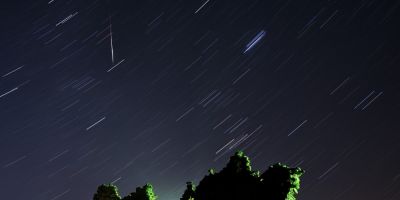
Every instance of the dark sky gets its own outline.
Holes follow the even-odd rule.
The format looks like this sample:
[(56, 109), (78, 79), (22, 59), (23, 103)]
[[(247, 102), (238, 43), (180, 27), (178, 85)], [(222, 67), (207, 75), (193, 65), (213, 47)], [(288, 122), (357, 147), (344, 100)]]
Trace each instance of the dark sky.
[(2, 199), (58, 200), (91, 199), (98, 185), (111, 182), (117, 185), (123, 195), (148, 182), (152, 183), (161, 200), (177, 199), (184, 190), (185, 182), (191, 180), (198, 182), (210, 168), (221, 169), (236, 150), (242, 149), (252, 160), (253, 168), (263, 170), (275, 162), (283, 162), (291, 166), (299, 166), (306, 170), (299, 196), (300, 200), (338, 199), (391, 200), (400, 199), (400, 80), (398, 70), (400, 63), (400, 0), (303, 0), (150, 0), (146, 1), (124, 0), (51, 0), (12, 0), (0, 2), (0, 187)]

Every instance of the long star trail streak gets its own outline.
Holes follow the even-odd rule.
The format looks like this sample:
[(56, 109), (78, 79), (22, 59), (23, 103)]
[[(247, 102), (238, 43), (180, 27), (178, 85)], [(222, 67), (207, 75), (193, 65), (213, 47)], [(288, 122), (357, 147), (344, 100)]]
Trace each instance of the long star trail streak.
[(122, 177), (118, 177), (118, 178), (114, 180), (109, 184), (114, 184), (119, 181)]
[(108, 68), (107, 72), (111, 72), (112, 70), (118, 66), (123, 62), (126, 60), (124, 59), (120, 61), (119, 62), (109, 69)]
[(101, 119), (97, 121), (93, 124), (86, 128), (87, 132), (89, 130), (100, 123), (101, 122), (107, 118), (105, 117), (101, 118)]
[(320, 27), (321, 30), (333, 17), (337, 14), (338, 10), (335, 10), (331, 15)]
[(195, 15), (196, 14), (211, 0), (207, 0), (195, 11)]
[(27, 157), (28, 156), (23, 156), (19, 158), (3, 166), (3, 168), (7, 168), (19, 162)]
[(361, 110), (364, 110), (372, 103), (379, 97), (384, 93), (382, 92), (381, 92), (377, 95), (366, 104)]
[(60, 198), (61, 197), (65, 195), (69, 192), (70, 192), (70, 189), (68, 189), (63, 192), (53, 197), (51, 200), (55, 200)]
[(259, 125), (256, 129), (249, 134), (248, 137), (250, 137), (259, 130), (263, 127), (263, 125)]
[(84, 171), (88, 169), (90, 167), (87, 166), (85, 167), (84, 167), (76, 172), (70, 175), (70, 179), (71, 178), (80, 174)]
[(68, 165), (66, 166), (65, 166), (57, 170), (51, 174), (50, 174), (46, 177), (51, 178), (55, 176), (69, 167)]
[(77, 12), (73, 12), (75, 13), (71, 14), (59, 22), (55, 25), (57, 27), (64, 24), (65, 23), (74, 17), (79, 13)]
[(308, 120), (305, 120), (293, 130), (287, 135), (289, 136), (291, 135), (295, 132), (306, 123), (307, 123)]
[(68, 149), (60, 153), (48, 160), (48, 162), (52, 162), (58, 158), (64, 155), (70, 151)]
[(354, 111), (356, 109), (361, 105), (370, 97), (375, 93), (375, 91), (371, 91), (368, 95), (359, 102), (353, 109)]
[(168, 139), (166, 140), (154, 148), (151, 152), (153, 153), (159, 149), (166, 144), (170, 142), (170, 139)]
[(20, 88), (16, 87), (0, 95), (0, 99), (1, 98), (19, 89)]
[(213, 130), (217, 129), (219, 126), (220, 126), (230, 118), (233, 116), (231, 114), (229, 115), (225, 118), (219, 123), (215, 126), (214, 125)]
[(20, 66), (22, 67), (19, 67), (7, 73), (2, 76), (3, 78), (8, 76), (14, 73), (24, 67), (25, 66)]
[(265, 37), (266, 33), (263, 29), (262, 31), (261, 31), (247, 44), (245, 49), (243, 53), (245, 53), (252, 49), (253, 47)]
[(215, 152), (216, 155), (219, 153), (233, 142), (235, 139), (233, 139), (230, 141), (222, 147)]
[(195, 109), (193, 108), (195, 107), (192, 107), (184, 113), (178, 118), (177, 117), (176, 122), (180, 121), (182, 119), (188, 114)]
[(77, 100), (63, 108), (63, 109), (60, 110), (63, 111), (63, 112), (67, 110), (76, 104), (79, 103), (80, 100), (79, 99)]
[(248, 138), (248, 134), (246, 134), (243, 136), (232, 145), (229, 149), (230, 150), (238, 146)]
[(198, 143), (194, 145), (181, 156), (184, 157), (197, 149), (203, 144), (206, 142), (207, 138), (203, 140), (204, 141), (198, 142)]
[(329, 95), (332, 95), (344, 85), (350, 80), (350, 77), (347, 77), (343, 82), (339, 84), (340, 85), (336, 87)]
[(327, 174), (339, 165), (339, 162), (336, 163), (327, 170), (322, 174), (317, 178), (320, 179), (327, 175)]
[(233, 81), (232, 85), (236, 84), (239, 80), (245, 76), (251, 69), (250, 68), (248, 69), (244, 72), (236, 79)]
[(233, 126), (229, 132), (230, 133), (232, 133), (233, 132), (246, 122), (248, 119), (248, 117), (245, 118), (239, 122), (236, 126)]

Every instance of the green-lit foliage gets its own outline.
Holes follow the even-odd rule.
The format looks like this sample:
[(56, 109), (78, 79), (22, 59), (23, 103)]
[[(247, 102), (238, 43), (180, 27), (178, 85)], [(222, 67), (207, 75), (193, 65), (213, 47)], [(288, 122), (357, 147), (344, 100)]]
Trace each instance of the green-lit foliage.
[(267, 196), (271, 198), (268, 199), (278, 199), (295, 200), (297, 194), (300, 187), (300, 177), (304, 174), (304, 170), (297, 168), (289, 168), (288, 166), (278, 163), (277, 164), (270, 166), (268, 170), (260, 176), (262, 180), (264, 191), (268, 191)]
[(222, 172), (227, 173), (251, 173), (251, 163), (249, 157), (248, 157), (241, 151), (237, 151), (234, 156), (231, 156), (229, 161), (227, 165), (222, 171)]
[(194, 198), (196, 188), (194, 184), (191, 182), (187, 182), (187, 187), (182, 196), (180, 200), (193, 200)]
[[(252, 171), (250, 159), (242, 152), (238, 150), (230, 159), (227, 165), (218, 173), (214, 169), (210, 169), (208, 174), (200, 181), (197, 187), (191, 182), (187, 182), (187, 187), (180, 200), (259, 200), (263, 199), (268, 200), (295, 200), (300, 186), (300, 178), (305, 172), (299, 168), (291, 168), (280, 163), (275, 164), (269, 167), (261, 176), (259, 171)], [(136, 188), (136, 191), (123, 198), (122, 200), (154, 200), (157, 198), (154, 194), (152, 186), (149, 183), (144, 186)], [(121, 199), (118, 195), (116, 187), (108, 185), (101, 185), (98, 190), (94, 200), (117, 200)]]
[(202, 179), (197, 187), (194, 198), (196, 200), (217, 200), (228, 199), (233, 200), (238, 199), (249, 200), (256, 199), (258, 195), (257, 193), (258, 189), (257, 186), (260, 179), (256, 171), (252, 171), (250, 159), (242, 152), (238, 151), (232, 156), (231, 156), (229, 161), (225, 168), (224, 168), (219, 172), (215, 172), (207, 176)]
[(200, 182), (195, 192), (194, 199), (199, 200), (257, 200), (261, 199), (272, 200), (295, 200), (298, 191), (300, 187), (300, 176), (305, 172), (299, 168), (290, 168), (279, 163), (272, 166), (265, 172), (261, 176), (259, 171), (252, 171), (250, 159), (242, 152), (238, 150), (230, 159), (226, 167), (219, 172), (215, 172), (204, 177)]
[(154, 194), (152, 185), (151, 184), (147, 184), (142, 187), (137, 187), (135, 192), (132, 193), (122, 199), (123, 200), (156, 200), (157, 198), (158, 197)]
[(118, 190), (116, 186), (109, 184), (111, 185), (105, 185), (103, 184), (98, 187), (96, 194), (95, 194), (93, 199), (96, 200), (120, 200), (121, 198), (118, 193)]

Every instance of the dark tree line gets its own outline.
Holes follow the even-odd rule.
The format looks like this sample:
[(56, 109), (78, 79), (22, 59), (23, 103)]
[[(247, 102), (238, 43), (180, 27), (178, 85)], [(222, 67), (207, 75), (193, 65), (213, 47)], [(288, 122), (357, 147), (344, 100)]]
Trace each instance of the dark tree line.
[[(213, 169), (209, 170), (209, 174), (202, 179), (196, 187), (193, 182), (187, 182), (187, 187), (180, 200), (259, 200), (263, 199), (268, 200), (295, 200), (300, 188), (300, 178), (304, 172), (301, 168), (291, 168), (280, 163), (275, 164), (269, 167), (266, 171), (261, 174), (257, 171), (252, 171), (250, 160), (243, 152), (239, 151), (230, 157), (228, 164), (221, 171), (216, 173)], [(94, 200), (156, 200), (157, 196), (154, 194), (152, 186), (149, 183), (144, 186), (136, 188), (136, 191), (123, 198), (119, 196), (117, 188), (112, 185), (102, 185), (98, 187), (97, 192), (94, 196)]]
[(96, 194), (95, 194), (93, 199), (96, 200), (156, 200), (157, 196), (154, 194), (152, 185), (151, 184), (147, 184), (142, 187), (137, 187), (135, 192), (133, 192), (126, 196), (122, 198), (120, 196), (118, 192), (118, 190), (116, 186), (110, 184), (108, 185), (103, 184), (98, 187)]

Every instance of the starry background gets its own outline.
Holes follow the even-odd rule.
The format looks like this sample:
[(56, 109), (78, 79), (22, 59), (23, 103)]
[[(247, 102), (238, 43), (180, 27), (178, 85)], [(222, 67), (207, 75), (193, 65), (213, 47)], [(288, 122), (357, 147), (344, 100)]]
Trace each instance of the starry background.
[(400, 134), (400, 83), (397, 69), (400, 65), (400, 32), (399, 25), (400, 1), (382, 0), (317, 0), (292, 1), (288, 0), (190, 0), (107, 1), (95, 0), (55, 0), (51, 1), (15, 0), (2, 2), (0, 8), (0, 187), (2, 199), (30, 199), (34, 200), (91, 199), (98, 185), (105, 183), (115, 183), (123, 196), (148, 182), (154, 185), (156, 194), (163, 200), (177, 199), (183, 192), (186, 181), (199, 181), (210, 168), (221, 169), (236, 150), (242, 149), (252, 160), (253, 168), (263, 171), (271, 164), (280, 161), (292, 166), (299, 166), (306, 169), (298, 199), (400, 199)]

